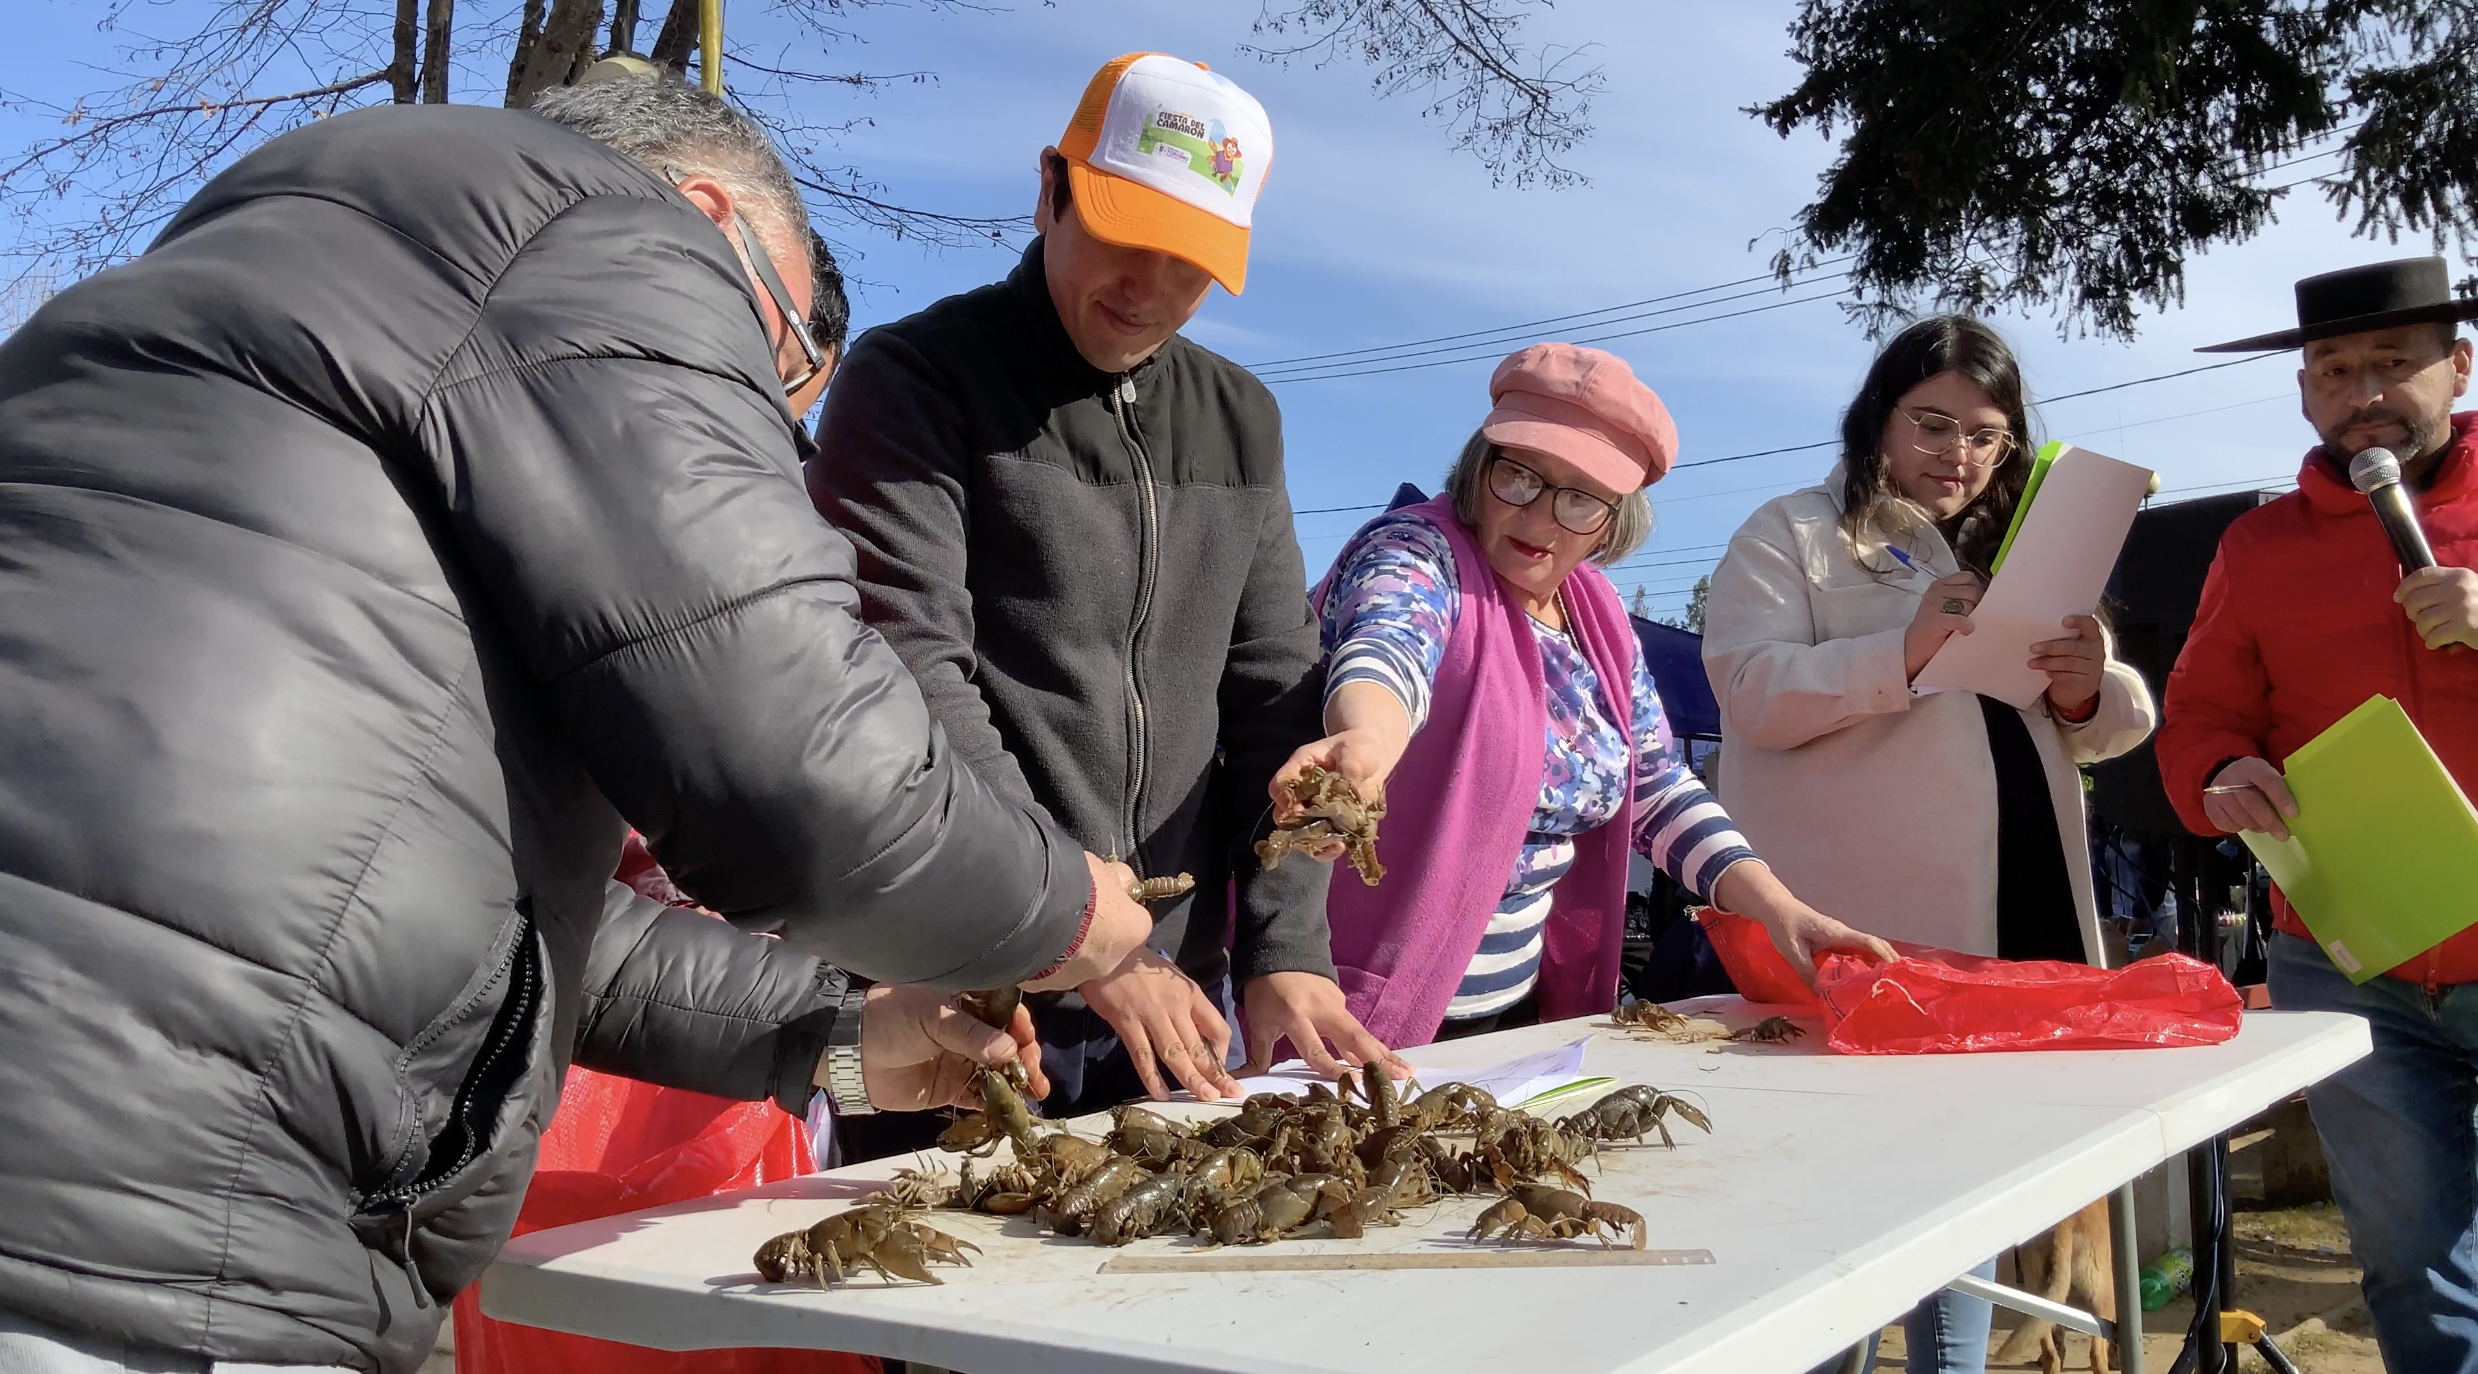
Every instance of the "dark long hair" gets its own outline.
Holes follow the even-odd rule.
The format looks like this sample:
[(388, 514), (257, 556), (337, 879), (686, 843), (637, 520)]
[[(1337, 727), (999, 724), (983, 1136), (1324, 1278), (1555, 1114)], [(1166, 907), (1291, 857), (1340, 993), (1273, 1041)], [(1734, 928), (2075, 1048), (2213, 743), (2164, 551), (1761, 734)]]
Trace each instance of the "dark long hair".
[[(1885, 427), (1901, 397), (1929, 378), (1950, 371), (1980, 387), (2005, 415), (2015, 443), (1983, 492), (1947, 526), (1948, 538), (1962, 566), (1985, 577), (2010, 523), (2028, 477), (2033, 451), (2025, 389), (2016, 359), (2002, 338), (1985, 322), (1963, 315), (1937, 315), (1913, 323), (1884, 345), (1842, 419), (1842, 457), (1845, 469), (1841, 528), (1857, 558), (1865, 531), (1890, 507), (1905, 500), (1891, 483), (1881, 449)], [(1861, 557), (1862, 565), (1889, 575), (1902, 571), (1896, 567), (1874, 568)]]

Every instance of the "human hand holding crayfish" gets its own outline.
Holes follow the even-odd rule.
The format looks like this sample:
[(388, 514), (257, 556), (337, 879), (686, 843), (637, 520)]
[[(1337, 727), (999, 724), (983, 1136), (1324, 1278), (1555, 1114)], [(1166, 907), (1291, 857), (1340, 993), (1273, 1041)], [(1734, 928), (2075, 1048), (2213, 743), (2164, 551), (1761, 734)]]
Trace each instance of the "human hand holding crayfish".
[(982, 1101), (976, 1077), (985, 1066), (1020, 1065), (1036, 1097), (1048, 1092), (1029, 1012), (1018, 1005), (1004, 1030), (987, 1026), (959, 1007), (948, 992), (912, 985), (880, 984), (869, 990), (863, 1003), (860, 1049), (865, 1090), (870, 1104), (884, 1111), (916, 1111), (948, 1106), (978, 1107)]
[(1138, 879), (1127, 865), (1086, 852), (1085, 856), (1091, 880), (1092, 916), (1081, 942), (1067, 959), (1043, 978), (1027, 981), (1021, 986), (1029, 992), (1069, 989), (1118, 968), (1134, 950), (1144, 945), (1153, 932), (1154, 918), (1133, 894)]
[[(1386, 688), (1372, 682), (1351, 681), (1336, 688), (1326, 704), (1324, 724), (1329, 734), (1298, 748), (1276, 772), (1269, 787), (1276, 827), (1297, 825), (1304, 816), (1298, 784), (1309, 768), (1319, 768), (1349, 782), (1363, 800), (1381, 805), (1387, 780), (1407, 749), (1412, 732), (1409, 714), (1399, 698)], [(1332, 862), (1345, 852), (1345, 843), (1339, 837), (1304, 847), (1304, 852), (1321, 862)]]

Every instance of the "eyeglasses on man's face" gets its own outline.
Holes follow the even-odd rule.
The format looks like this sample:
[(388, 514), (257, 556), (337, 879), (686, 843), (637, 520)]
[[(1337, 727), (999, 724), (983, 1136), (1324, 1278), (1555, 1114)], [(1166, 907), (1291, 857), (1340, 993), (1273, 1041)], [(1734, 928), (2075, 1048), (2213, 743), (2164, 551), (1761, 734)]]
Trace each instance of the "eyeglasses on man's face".
[[(804, 316), (795, 306), (789, 292), (774, 264), (748, 227), (745, 215), (732, 214), (732, 229), (746, 261), (759, 280), (798, 347), (804, 366), (791, 377), (782, 378), (780, 366), (781, 339), (770, 338), (777, 354), (777, 373), (785, 399), (793, 397), (825, 368), (825, 358)], [(684, 176), (678, 168), (666, 165), (659, 169), (664, 179), (677, 187)]]
[(1964, 465), (1990, 468), (2000, 465), (2013, 449), (2015, 438), (2008, 429), (1996, 427), (1968, 430), (1954, 417), (1933, 409), (1900, 407), (1899, 412), (1913, 427), (1913, 446), (1920, 452), (1933, 456), (1954, 455), (1954, 460)]
[(1617, 509), (1618, 503), (1581, 488), (1551, 486), (1539, 472), (1513, 458), (1500, 454), (1492, 458), (1486, 474), (1490, 491), (1499, 500), (1514, 508), (1527, 508), (1545, 494), (1551, 497), (1550, 513), (1556, 524), (1575, 535), (1595, 535), (1605, 528)]
[(788, 399), (813, 380), (824, 367), (824, 357), (804, 317), (796, 308), (784, 283), (770, 259), (749, 229), (745, 217), (735, 215), (733, 219), (735, 232), (751, 264), (800, 350), (804, 365), (794, 376), (782, 380), (783, 395)]

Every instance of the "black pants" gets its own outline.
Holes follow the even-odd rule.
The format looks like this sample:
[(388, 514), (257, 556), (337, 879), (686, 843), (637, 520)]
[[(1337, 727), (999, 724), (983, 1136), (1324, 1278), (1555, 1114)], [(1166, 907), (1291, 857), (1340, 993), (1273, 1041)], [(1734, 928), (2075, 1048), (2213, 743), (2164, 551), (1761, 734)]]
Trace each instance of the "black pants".
[(1998, 820), (1998, 955), (2003, 959), (2085, 962), (2086, 956), (2055, 809), (2036, 747), (2018, 710), (2005, 702), (1980, 697), (1996, 777)]

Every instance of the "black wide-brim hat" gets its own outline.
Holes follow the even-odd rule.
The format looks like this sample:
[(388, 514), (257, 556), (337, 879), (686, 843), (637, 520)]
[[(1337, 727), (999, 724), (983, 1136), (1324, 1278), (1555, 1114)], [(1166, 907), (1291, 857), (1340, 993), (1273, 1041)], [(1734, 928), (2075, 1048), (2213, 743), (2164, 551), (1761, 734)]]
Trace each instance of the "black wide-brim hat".
[(2453, 295), (2445, 259), (2428, 256), (2356, 267), (2306, 278), (2294, 284), (2298, 328), (2198, 348), (2203, 353), (2272, 351), (2297, 348), (2310, 341), (2425, 322), (2454, 322), (2478, 317), (2478, 300)]

